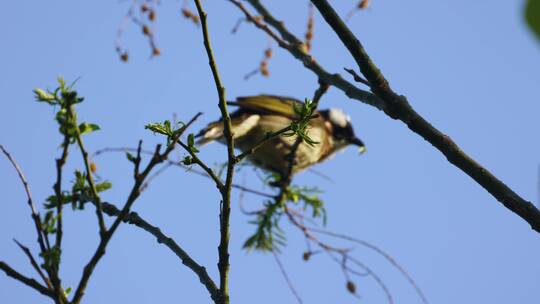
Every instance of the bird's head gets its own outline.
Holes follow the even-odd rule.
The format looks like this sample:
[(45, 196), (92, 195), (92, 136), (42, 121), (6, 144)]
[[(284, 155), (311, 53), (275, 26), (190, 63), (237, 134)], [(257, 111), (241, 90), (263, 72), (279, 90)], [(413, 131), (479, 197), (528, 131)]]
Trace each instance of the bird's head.
[(350, 117), (344, 113), (341, 109), (330, 109), (326, 110), (321, 110), (320, 113), (324, 120), (327, 128), (330, 132), (333, 138), (334, 144), (333, 150), (337, 151), (349, 145), (355, 145), (359, 147), (359, 151), (362, 153), (366, 151), (365, 145), (362, 140), (355, 136), (354, 130), (352, 126)]

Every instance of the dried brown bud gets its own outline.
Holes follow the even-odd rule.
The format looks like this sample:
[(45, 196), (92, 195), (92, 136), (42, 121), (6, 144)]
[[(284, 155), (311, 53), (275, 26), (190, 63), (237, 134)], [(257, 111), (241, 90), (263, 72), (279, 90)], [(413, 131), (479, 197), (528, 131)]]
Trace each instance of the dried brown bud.
[(370, 1), (368, 0), (361, 0), (358, 4), (358, 8), (360, 9), (364, 9), (368, 7), (369, 7), (370, 3)]
[(272, 54), (272, 50), (271, 48), (267, 48), (264, 53), (265, 58), (271, 58), (273, 53)]
[(348, 281), (346, 285), (347, 290), (351, 293), (354, 294), (356, 293), (356, 288), (355, 284), (351, 281)]
[(96, 173), (97, 169), (97, 167), (96, 163), (92, 161), (90, 164), (90, 170), (92, 173)]
[(125, 52), (120, 55), (120, 59), (125, 62), (127, 62), (129, 58), (128, 59), (128, 54), (129, 53)]
[(190, 10), (184, 8), (184, 9), (181, 10), (182, 13), (184, 17), (189, 18), (190, 18), (194, 15), (193, 14)]
[(154, 47), (152, 51), (152, 55), (155, 56), (159, 56), (161, 53), (160, 49), (156, 47)]
[(311, 252), (307, 251), (305, 252), (304, 252), (302, 257), (304, 261), (308, 261), (311, 256)]
[(146, 3), (143, 3), (140, 8), (143, 13), (147, 11), (148, 11), (149, 8), (148, 7)]
[(150, 30), (147, 25), (143, 25), (142, 30), (143, 34), (146, 35), (150, 35)]
[(184, 17), (190, 19), (196, 24), (200, 23), (199, 22), (199, 16), (190, 11), (189, 9), (183, 8), (181, 11)]
[(155, 20), (156, 16), (155, 10), (152, 10), (149, 12), (148, 19), (153, 22)]

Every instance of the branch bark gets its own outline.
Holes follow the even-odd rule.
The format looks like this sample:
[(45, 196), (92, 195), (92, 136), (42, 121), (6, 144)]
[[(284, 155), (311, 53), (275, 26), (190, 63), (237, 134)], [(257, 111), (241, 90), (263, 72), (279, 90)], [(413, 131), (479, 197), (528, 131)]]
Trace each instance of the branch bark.
[[(265, 22), (276, 30), (287, 43), (275, 35), (268, 35), (277, 41), (279, 46), (287, 50), (294, 57), (302, 62), (304, 66), (313, 72), (323, 81), (341, 90), (349, 97), (365, 103), (385, 112), (389, 117), (403, 121), (411, 130), (422, 137), (440, 151), (450, 162), (472, 178), (507, 208), (529, 223), (533, 230), (540, 233), (540, 211), (530, 202), (522, 198), (500, 180), (461, 150), (450, 137), (439, 131), (413, 109), (404, 96), (398, 95), (393, 91), (380, 71), (371, 60), (359, 41), (344, 23), (326, 0), (311, 0), (347, 48), (357, 63), (362, 73), (370, 85), (373, 93), (361, 90), (337, 74), (330, 74), (300, 47), (302, 41), (293, 34), (257, 0), (247, 0), (263, 18)], [(241, 3), (236, 0), (228, 0), (238, 7), (255, 26), (268, 34), (272, 32), (267, 25), (262, 23), (245, 9)]]
[(384, 112), (390, 117), (400, 120), (406, 124), (408, 128), (422, 137), (440, 151), (447, 159), (451, 163), (468, 175), (492, 195), (507, 208), (528, 222), (533, 230), (540, 232), (540, 211), (530, 202), (522, 198), (495, 176), (460, 149), (458, 145), (448, 136), (438, 130), (413, 109), (405, 97), (394, 92), (385, 77), (371, 59), (360, 42), (334, 10), (327, 0), (311, 0), (323, 17), (340, 39), (356, 62), (361, 72), (370, 84), (372, 91), (385, 103)]
[(225, 89), (221, 81), (217, 66), (215, 60), (209, 35), (207, 20), (207, 15), (202, 6), (200, 0), (194, 0), (201, 21), (204, 44), (218, 95), (219, 99), (218, 105), (221, 112), (224, 128), (224, 136), (226, 141), (228, 158), (226, 178), (224, 186), (221, 190), (222, 200), (220, 214), (220, 243), (218, 247), (218, 254), (219, 256), (218, 267), (220, 275), (220, 299), (218, 303), (229, 304), (228, 274), (230, 265), (229, 258), (229, 244), (230, 234), (229, 229), (231, 206), (231, 194), (235, 163), (234, 146), (234, 138), (232, 132), (231, 120), (228, 112)]
[(55, 296), (53, 292), (45, 287), (35, 280), (27, 277), (10, 267), (6, 262), (0, 261), (0, 269), (5, 272), (5, 274), (17, 280), (39, 292), (44, 295), (48, 296), (54, 300)]
[[(164, 244), (166, 246), (175, 254), (179, 257), (183, 264), (193, 271), (198, 277), (201, 283), (205, 286), (214, 302), (217, 302), (219, 298), (219, 290), (216, 285), (207, 272), (205, 267), (199, 264), (183, 249), (170, 237), (164, 234), (158, 227), (154, 226), (146, 221), (135, 212), (131, 212), (125, 216), (122, 221), (136, 226), (144, 230), (153, 235), (160, 244)], [(103, 201), (103, 210), (107, 215), (116, 217), (120, 216), (121, 212), (117, 207), (112, 204)]]

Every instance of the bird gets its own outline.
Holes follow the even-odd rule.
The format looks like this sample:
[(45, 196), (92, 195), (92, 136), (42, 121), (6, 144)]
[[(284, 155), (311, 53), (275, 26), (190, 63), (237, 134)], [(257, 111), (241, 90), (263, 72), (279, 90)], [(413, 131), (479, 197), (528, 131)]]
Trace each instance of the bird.
[[(295, 174), (314, 165), (327, 160), (337, 152), (350, 145), (358, 146), (361, 153), (366, 150), (364, 142), (356, 136), (349, 117), (340, 109), (331, 108), (314, 112), (306, 129), (308, 135), (315, 143), (303, 141), (298, 145), (291, 168), (290, 156), (297, 137), (296, 135), (288, 136), (283, 135), (272, 138), (246, 156), (255, 166), (280, 175)], [(230, 114), (234, 145), (243, 152), (248, 151), (267, 137), (271, 133), (277, 132), (290, 125), (299, 116), (294, 109), (302, 106), (303, 102), (296, 98), (272, 95), (241, 96), (227, 104), (239, 108)], [(196, 144), (200, 146), (216, 141), (225, 143), (223, 132), (223, 120), (221, 119), (210, 123), (195, 136), (197, 139)]]

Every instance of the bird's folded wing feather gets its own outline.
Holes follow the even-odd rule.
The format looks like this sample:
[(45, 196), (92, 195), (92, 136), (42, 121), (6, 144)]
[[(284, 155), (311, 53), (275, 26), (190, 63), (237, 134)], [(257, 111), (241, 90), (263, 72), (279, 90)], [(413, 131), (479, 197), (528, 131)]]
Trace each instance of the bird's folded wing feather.
[(259, 95), (257, 96), (238, 97), (236, 102), (230, 102), (231, 105), (239, 106), (241, 110), (245, 110), (246, 112), (250, 112), (262, 114), (273, 114), (277, 115), (284, 116), (291, 119), (295, 119), (296, 115), (294, 109), (294, 105), (298, 106), (302, 105), (302, 102), (298, 100), (293, 98), (270, 95)]

